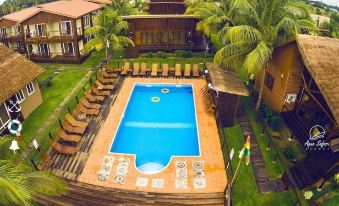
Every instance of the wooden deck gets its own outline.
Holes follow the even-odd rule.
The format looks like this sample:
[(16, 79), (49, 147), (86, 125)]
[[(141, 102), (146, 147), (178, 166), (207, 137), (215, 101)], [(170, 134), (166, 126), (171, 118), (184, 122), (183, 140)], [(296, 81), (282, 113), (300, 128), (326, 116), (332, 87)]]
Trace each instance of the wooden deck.
[(79, 151), (73, 156), (66, 155), (64, 154), (60, 154), (52, 150), (50, 154), (52, 156), (51, 159), (50, 170), (56, 175), (68, 180), (77, 180), (82, 171), (87, 160), (88, 154), (89, 156), (89, 151), (98, 132), (102, 124), (105, 120), (108, 114), (109, 110), (115, 99), (117, 94), (121, 87), (124, 78), (119, 78), (116, 82), (116, 86), (110, 98), (105, 100), (103, 107), (99, 115), (91, 120), (85, 134), (82, 138), (81, 142), (79, 144)]

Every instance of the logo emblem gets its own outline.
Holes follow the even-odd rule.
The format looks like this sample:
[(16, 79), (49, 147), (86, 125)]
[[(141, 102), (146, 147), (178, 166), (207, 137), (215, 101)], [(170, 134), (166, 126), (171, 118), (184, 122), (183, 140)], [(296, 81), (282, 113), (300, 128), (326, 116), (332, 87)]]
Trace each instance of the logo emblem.
[(326, 142), (325, 137), (326, 132), (324, 128), (323, 127), (319, 125), (316, 125), (312, 127), (309, 132), (309, 139), (305, 142), (304, 146), (306, 149), (307, 150), (329, 150), (329, 146), (330, 146), (329, 142)]

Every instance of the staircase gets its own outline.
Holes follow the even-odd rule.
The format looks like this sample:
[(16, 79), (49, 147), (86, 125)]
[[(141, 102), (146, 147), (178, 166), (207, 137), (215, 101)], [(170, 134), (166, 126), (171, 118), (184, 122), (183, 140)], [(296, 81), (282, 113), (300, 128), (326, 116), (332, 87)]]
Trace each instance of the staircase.
[(219, 193), (161, 193), (141, 191), (125, 190), (94, 185), (71, 181), (68, 181), (68, 192), (63, 195), (54, 197), (42, 196), (38, 196), (38, 202), (43, 205), (64, 206), (75, 206), (79, 205), (94, 206), (129, 205), (174, 205), (178, 206), (183, 205), (207, 205), (211, 206), (215, 205), (224, 206), (224, 196), (223, 192)]
[(293, 132), (294, 136), (298, 138), (298, 139), (302, 145), (309, 139), (309, 132), (308, 130), (302, 123), (293, 111), (285, 111), (287, 112), (282, 112), (281, 115), (283, 118), (285, 123)]

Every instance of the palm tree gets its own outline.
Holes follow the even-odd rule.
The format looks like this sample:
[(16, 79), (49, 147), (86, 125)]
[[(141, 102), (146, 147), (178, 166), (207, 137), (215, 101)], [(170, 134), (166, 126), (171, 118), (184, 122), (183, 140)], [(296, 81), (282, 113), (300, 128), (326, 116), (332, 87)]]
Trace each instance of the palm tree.
[(145, 14), (145, 12), (148, 8), (148, 7), (144, 0), (132, 0), (132, 2), (129, 0), (112, 0), (112, 5), (111, 3), (110, 8), (112, 8), (112, 10), (116, 11), (119, 16), (132, 15)]
[(88, 53), (94, 50), (99, 51), (105, 48), (105, 59), (108, 63), (108, 56), (109, 50), (116, 51), (123, 50), (125, 46), (134, 45), (133, 41), (129, 37), (124, 36), (126, 31), (128, 28), (128, 22), (124, 21), (118, 16), (117, 12), (109, 8), (105, 8), (94, 20), (94, 26), (90, 27), (85, 30), (85, 35), (87, 36), (91, 35), (95, 37), (84, 45), (84, 53)]
[(267, 67), (270, 60), (275, 49), (295, 40), (296, 35), (303, 27), (314, 29), (315, 25), (309, 19), (308, 11), (304, 4), (295, 1), (283, 0), (235, 0), (232, 4), (231, 12), (234, 13), (233, 21), (236, 21), (236, 26), (222, 28), (219, 32), (219, 36), (224, 45), (217, 53), (215, 57), (215, 62), (220, 63), (229, 69), (232, 68), (237, 70), (241, 73), (245, 73), (248, 75), (255, 74), (262, 69), (264, 69), (257, 102), (256, 106), (256, 110), (258, 110), (261, 102), (265, 76)]
[(186, 5), (187, 7), (186, 14), (191, 14), (199, 17), (201, 19), (197, 24), (197, 30), (203, 32), (206, 36), (211, 37), (212, 34), (216, 34), (219, 30), (225, 27), (233, 26), (234, 24), (232, 18), (233, 14), (231, 8), (233, 0), (222, 0), (218, 1), (208, 0), (196, 0), (192, 1), (190, 0), (186, 0)]
[[(20, 164), (16, 164), (12, 161), (3, 159), (3, 156), (1, 156), (0, 165), (0, 205), (22, 205), (26, 206), (32, 205), (35, 201), (35, 196), (40, 195), (50, 195), (48, 196), (59, 195), (66, 191), (66, 184), (62, 180), (48, 172), (39, 171), (35, 171), (30, 167), (26, 165)], [(11, 139), (7, 137), (0, 137), (0, 151), (4, 152), (8, 150)]]

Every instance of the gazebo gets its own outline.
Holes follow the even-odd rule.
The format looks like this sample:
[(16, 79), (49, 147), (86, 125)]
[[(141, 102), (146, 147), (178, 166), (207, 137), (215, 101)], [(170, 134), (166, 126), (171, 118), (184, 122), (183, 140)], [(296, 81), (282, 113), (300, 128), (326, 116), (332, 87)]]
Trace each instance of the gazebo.
[(229, 127), (233, 126), (236, 115), (237, 110), (240, 96), (249, 96), (249, 92), (240, 77), (233, 71), (224, 70), (219, 66), (215, 64), (207, 64), (207, 70), (205, 71), (209, 89), (213, 90), (214, 95), (215, 109), (216, 115), (221, 122), (224, 127)]

